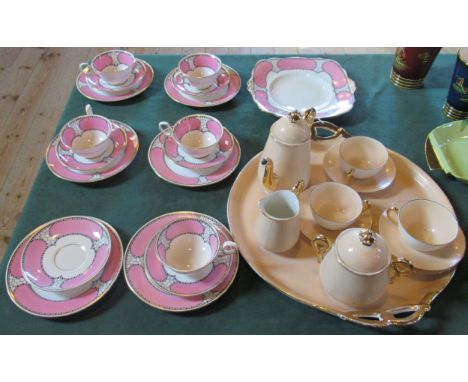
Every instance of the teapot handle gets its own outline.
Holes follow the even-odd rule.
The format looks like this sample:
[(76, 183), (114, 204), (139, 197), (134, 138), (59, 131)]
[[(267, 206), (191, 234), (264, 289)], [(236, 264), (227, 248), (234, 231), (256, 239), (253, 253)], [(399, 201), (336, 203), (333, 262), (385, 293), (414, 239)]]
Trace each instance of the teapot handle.
[[(312, 127), (312, 140), (329, 140), (334, 139), (340, 136), (347, 138), (351, 136), (343, 127), (339, 127), (332, 123), (327, 121), (323, 121), (319, 120), (314, 123)], [(320, 129), (325, 130), (333, 134), (326, 136), (319, 136), (317, 132)]]

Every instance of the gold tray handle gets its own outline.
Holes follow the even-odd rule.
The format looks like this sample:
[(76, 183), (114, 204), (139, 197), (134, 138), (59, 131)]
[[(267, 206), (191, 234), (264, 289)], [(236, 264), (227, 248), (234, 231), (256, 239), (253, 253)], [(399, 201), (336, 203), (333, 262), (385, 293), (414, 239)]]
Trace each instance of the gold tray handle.
[[(332, 123), (327, 121), (319, 120), (313, 123), (312, 130), (312, 140), (331, 140), (336, 138), (340, 136), (347, 138), (351, 136), (343, 127), (339, 127)], [(333, 134), (326, 136), (322, 136), (318, 135), (318, 130), (325, 130)]]
[(426, 312), (430, 310), (430, 304), (418, 304), (416, 305), (411, 305), (403, 306), (379, 312), (367, 312), (363, 311), (353, 312), (349, 312), (345, 314), (348, 319), (352, 321), (356, 321), (364, 325), (378, 327), (383, 327), (392, 325), (401, 326), (414, 324), (422, 319)]

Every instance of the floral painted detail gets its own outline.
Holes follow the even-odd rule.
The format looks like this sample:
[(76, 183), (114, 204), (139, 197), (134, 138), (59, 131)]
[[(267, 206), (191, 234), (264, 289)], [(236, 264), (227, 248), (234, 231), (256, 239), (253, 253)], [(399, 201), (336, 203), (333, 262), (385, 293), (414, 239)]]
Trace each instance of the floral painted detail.
[(460, 96), (459, 100), (462, 102), (468, 102), (468, 87), (464, 85), (464, 78), (459, 76), (458, 75), (456, 79), (453, 83), (452, 86), (453, 88)]
[(22, 277), (16, 277), (10, 274), (8, 276), (8, 285), (11, 291), (14, 292), (16, 288), (22, 285), (27, 284), (28, 284), (26, 280)]

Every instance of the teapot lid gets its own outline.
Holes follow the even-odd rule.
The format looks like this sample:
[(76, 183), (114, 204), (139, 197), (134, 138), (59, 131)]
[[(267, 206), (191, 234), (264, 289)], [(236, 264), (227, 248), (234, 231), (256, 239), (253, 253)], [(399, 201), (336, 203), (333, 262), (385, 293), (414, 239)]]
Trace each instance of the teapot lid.
[(380, 235), (369, 229), (351, 228), (342, 232), (336, 239), (338, 261), (349, 270), (354, 273), (365, 275), (371, 275), (379, 273), (388, 267), (391, 261), (390, 253), (385, 241)]
[(316, 114), (315, 109), (312, 108), (307, 110), (302, 114), (297, 111), (291, 111), (288, 115), (281, 118), (274, 123), (271, 128), (271, 135), (274, 140), (280, 143), (293, 146), (297, 145), (301, 145), (311, 140), (311, 127), (313, 124)]

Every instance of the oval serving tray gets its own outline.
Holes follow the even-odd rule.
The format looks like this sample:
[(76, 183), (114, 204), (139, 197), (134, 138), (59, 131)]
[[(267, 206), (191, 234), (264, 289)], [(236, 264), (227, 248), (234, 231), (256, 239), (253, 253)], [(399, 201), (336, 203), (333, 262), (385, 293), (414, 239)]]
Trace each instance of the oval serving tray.
[[(359, 311), (354, 308), (338, 302), (325, 294), (321, 287), (318, 274), (319, 266), (309, 240), (321, 231), (314, 225), (307, 201), (307, 189), (301, 196), (301, 237), (294, 248), (282, 254), (270, 253), (257, 246), (252, 226), (258, 215), (258, 200), (264, 195), (257, 180), (257, 168), (260, 157), (260, 152), (248, 162), (239, 174), (231, 189), (227, 206), (227, 213), (230, 229), (244, 259), (259, 276), (278, 290), (295, 300), (346, 320), (367, 326), (382, 327), (393, 325), (407, 325), (417, 323), (430, 308), (431, 301), (448, 285), (454, 274), (456, 267), (437, 275), (416, 273), (398, 278), (390, 285), (384, 298), (376, 305)], [(364, 195), (372, 204), (373, 219), (376, 223), (383, 210), (398, 201), (419, 198), (433, 199), (453, 210), (449, 200), (437, 184), (418, 166), (403, 156), (393, 151), (388, 150), (398, 169), (396, 179), (391, 187), (375, 193)], [(329, 140), (315, 141), (311, 145), (311, 186), (327, 180), (322, 165), (323, 157), (328, 148), (342, 138)], [(328, 235), (333, 241), (339, 232), (327, 231)], [(377, 230), (378, 226), (375, 222), (373, 228)]]

